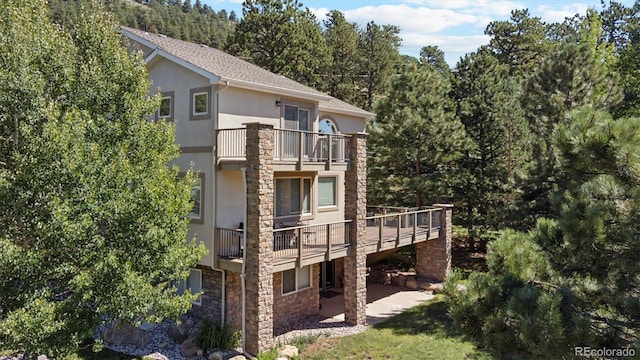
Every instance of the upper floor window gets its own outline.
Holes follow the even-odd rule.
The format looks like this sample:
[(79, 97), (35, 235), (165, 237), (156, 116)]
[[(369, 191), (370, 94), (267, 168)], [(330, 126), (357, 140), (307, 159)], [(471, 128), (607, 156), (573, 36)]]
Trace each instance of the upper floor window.
[(329, 119), (321, 119), (319, 123), (318, 129), (320, 133), (329, 134), (338, 134), (338, 131), (336, 126), (334, 122)]
[(275, 213), (276, 217), (281, 217), (294, 215), (311, 214), (311, 178), (277, 178), (275, 181)]
[(193, 187), (191, 191), (191, 199), (193, 203), (193, 206), (187, 217), (191, 219), (191, 222), (196, 223), (203, 223), (204, 219), (204, 211), (203, 207), (204, 193), (204, 174), (200, 173), (196, 179)]
[(190, 104), (190, 119), (195, 120), (210, 119), (211, 115), (210, 106), (211, 91), (210, 87), (199, 88), (191, 89), (190, 94), (191, 103)]
[(162, 97), (160, 107), (156, 113), (156, 120), (163, 119), (169, 121), (173, 121), (174, 113), (174, 107), (173, 103), (174, 99), (174, 92), (162, 92), (161, 95)]
[(310, 110), (308, 109), (300, 108), (296, 106), (285, 105), (284, 114), (284, 128), (294, 130), (308, 131), (311, 129), (310, 122)]
[(337, 181), (336, 177), (318, 177), (318, 207), (330, 207), (337, 206)]

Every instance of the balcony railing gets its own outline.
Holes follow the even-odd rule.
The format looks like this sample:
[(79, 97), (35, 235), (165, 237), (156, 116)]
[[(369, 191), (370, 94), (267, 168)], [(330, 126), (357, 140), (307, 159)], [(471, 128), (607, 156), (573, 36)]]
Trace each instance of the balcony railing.
[[(337, 134), (326, 134), (294, 130), (274, 129), (274, 148), (273, 155), (274, 161), (324, 162), (345, 162), (349, 159), (348, 144), (349, 135)], [(222, 160), (244, 160), (246, 156), (246, 128), (237, 128), (235, 129), (223, 129), (217, 130), (217, 159)]]
[(391, 207), (383, 207), (367, 206), (368, 215), (366, 218), (367, 224), (367, 234), (366, 241), (367, 245), (373, 247), (377, 250), (387, 249), (427, 240), (437, 237), (441, 226), (440, 222), (442, 209), (430, 207), (411, 208)]
[[(273, 230), (273, 248), (275, 259), (296, 258), (302, 258), (308, 255), (327, 253), (331, 253), (333, 249), (343, 249), (350, 245), (351, 220), (345, 220), (345, 221), (311, 225), (285, 226)], [(218, 256), (224, 258), (242, 258), (244, 250), (242, 246), (243, 229), (239, 229), (217, 228), (218, 250)]]

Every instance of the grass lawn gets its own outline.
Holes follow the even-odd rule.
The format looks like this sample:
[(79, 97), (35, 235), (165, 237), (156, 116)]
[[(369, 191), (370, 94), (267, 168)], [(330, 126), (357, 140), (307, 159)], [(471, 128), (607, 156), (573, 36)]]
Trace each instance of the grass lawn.
[(334, 339), (323, 339), (318, 342), (307, 347), (301, 355), (300, 359), (418, 359), (422, 360), (431, 359), (437, 360), (456, 359), (492, 359), (496, 358), (491, 354), (478, 349), (474, 343), (455, 329), (451, 320), (447, 315), (447, 309), (446, 304), (440, 296), (435, 299), (415, 307), (393, 317), (369, 329), (362, 334)]

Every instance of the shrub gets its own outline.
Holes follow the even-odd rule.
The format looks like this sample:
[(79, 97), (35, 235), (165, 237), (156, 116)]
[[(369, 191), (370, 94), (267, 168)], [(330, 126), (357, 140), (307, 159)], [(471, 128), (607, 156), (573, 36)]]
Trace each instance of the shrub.
[(196, 345), (204, 350), (215, 349), (233, 349), (239, 346), (241, 338), (240, 333), (234, 330), (226, 324), (221, 324), (208, 319), (205, 319), (200, 326), (195, 338)]

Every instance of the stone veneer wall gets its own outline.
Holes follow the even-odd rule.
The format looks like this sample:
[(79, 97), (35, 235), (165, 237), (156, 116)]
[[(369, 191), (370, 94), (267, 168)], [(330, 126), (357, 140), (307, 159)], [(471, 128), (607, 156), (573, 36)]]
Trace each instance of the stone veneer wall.
[(242, 303), (241, 280), (240, 274), (235, 272), (227, 271), (226, 274), (226, 286), (225, 293), (226, 297), (225, 306), (225, 321), (228, 325), (237, 330), (242, 330)]
[(352, 136), (350, 144), (350, 165), (345, 174), (345, 218), (352, 219), (351, 246), (351, 254), (344, 258), (344, 282), (345, 321), (352, 325), (366, 325), (366, 249), (365, 245), (366, 235), (366, 134), (359, 133)]
[(259, 123), (247, 123), (246, 138), (247, 213), (246, 229), (247, 233), (246, 256), (245, 262), (246, 270), (246, 316), (245, 331), (246, 351), (255, 355), (262, 351), (271, 349), (273, 342), (273, 240), (274, 180), (273, 157), (274, 135), (273, 126)]
[(189, 312), (192, 315), (199, 318), (208, 318), (219, 322), (221, 318), (221, 294), (222, 274), (218, 271), (214, 271), (208, 266), (199, 265), (195, 268), (201, 270), (202, 274), (202, 289), (201, 304), (199, 305), (194, 304)]
[(344, 287), (344, 258), (337, 258), (339, 259), (335, 259), (335, 287), (340, 288)]
[(311, 287), (296, 292), (282, 295), (282, 272), (274, 273), (273, 279), (274, 297), (273, 322), (277, 333), (286, 329), (292, 324), (305, 317), (319, 312), (319, 280), (320, 264), (313, 264), (311, 270)]
[(418, 275), (438, 281), (443, 281), (451, 267), (452, 227), (452, 213), (453, 205), (444, 205), (438, 204), (433, 206), (442, 209), (440, 221), (441, 227), (438, 239), (418, 243), (415, 245), (416, 259), (416, 271)]

